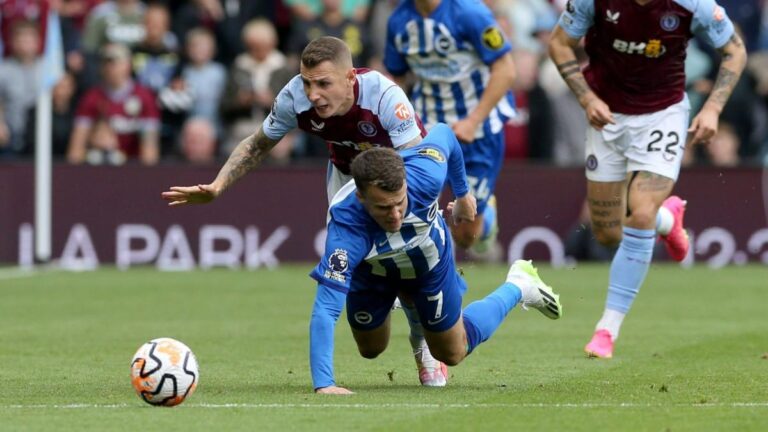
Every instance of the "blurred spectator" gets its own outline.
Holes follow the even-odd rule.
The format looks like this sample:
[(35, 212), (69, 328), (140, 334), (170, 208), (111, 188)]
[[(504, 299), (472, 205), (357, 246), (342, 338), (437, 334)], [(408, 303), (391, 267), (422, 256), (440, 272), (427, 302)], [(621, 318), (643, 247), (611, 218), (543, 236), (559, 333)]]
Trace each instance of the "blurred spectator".
[[(57, 156), (64, 156), (67, 151), (67, 147), (74, 120), (74, 113), (77, 91), (77, 86), (76, 81), (71, 73), (66, 73), (53, 88), (52, 93), (52, 153)], [(33, 154), (35, 149), (36, 137), (36, 106), (30, 109), (27, 117), (28, 121), (25, 138), (25, 154)]]
[(86, 163), (93, 165), (122, 165), (126, 159), (125, 154), (120, 149), (117, 135), (107, 121), (99, 118), (93, 126), (87, 142)]
[[(0, 3), (0, 35), (2, 52), (4, 57), (10, 57), (12, 54), (11, 48), (12, 42), (12, 34), (16, 23), (22, 21), (36, 23), (38, 26), (40, 40), (44, 40), (47, 21), (47, 17), (51, 2), (48, 0), (2, 0)], [(38, 54), (42, 54), (42, 46), (40, 44)]]
[(76, 113), (74, 129), (70, 141), (67, 158), (72, 163), (81, 163), (85, 161), (87, 152), (87, 142), (97, 121), (104, 120), (116, 135), (119, 150), (128, 158), (138, 158), (143, 164), (155, 164), (159, 158), (158, 136), (159, 116), (154, 96), (151, 91), (134, 82), (131, 76), (130, 50), (126, 46), (118, 44), (106, 44), (101, 51), (101, 68), (103, 84), (89, 89), (79, 103)]
[(221, 136), (222, 127), (219, 112), (219, 108), (226, 83), (226, 69), (220, 64), (213, 61), (216, 49), (215, 40), (212, 33), (203, 27), (191, 30), (187, 35), (186, 42), (186, 55), (188, 62), (182, 69), (182, 77), (193, 98), (190, 114), (193, 117), (200, 117), (209, 121), (215, 128), (217, 136)]
[[(323, 4), (324, 0), (285, 0), (285, 4), (289, 7), (296, 18), (301, 21), (315, 21), (322, 13), (324, 8)], [(371, 0), (340, 0), (340, 12), (344, 17), (361, 23), (366, 20)], [(387, 17), (380, 17), (380, 19), (386, 20)]]
[(546, 49), (535, 35), (540, 29), (552, 29), (557, 22), (558, 16), (553, 6), (546, 0), (488, 0), (489, 6), (498, 16), (499, 20), (508, 22), (510, 40), (514, 49), (524, 49), (539, 54), (543, 53)]
[(547, 94), (538, 83), (540, 54), (522, 49), (512, 53), (517, 72), (513, 88), (516, 105), (516, 115), (509, 120), (504, 128), (505, 140), (505, 159), (534, 159), (540, 161), (552, 161), (554, 141), (553, 115), (551, 104)]
[(101, 47), (108, 43), (119, 43), (131, 47), (143, 40), (145, 36), (144, 17), (145, 6), (138, 0), (108, 0), (93, 9), (86, 22), (82, 42), (84, 51), (93, 54), (97, 53)]
[(738, 165), (740, 160), (739, 153), (740, 142), (731, 125), (727, 123), (721, 123), (716, 134), (712, 137), (708, 143), (697, 143), (693, 145), (689, 144), (685, 151), (683, 158), (683, 165), (688, 166), (695, 162), (703, 162), (713, 166), (724, 167), (734, 167)]
[(353, 64), (358, 67), (367, 67), (370, 56), (370, 45), (368, 35), (362, 24), (345, 17), (342, 13), (341, 6), (343, 0), (322, 0), (321, 14), (314, 19), (296, 23), (291, 33), (288, 53), (298, 58), (306, 45), (311, 41), (322, 36), (332, 36), (341, 39), (349, 46), (352, 56)]
[(28, 119), (27, 115), (30, 109), (35, 105), (39, 90), (39, 74), (40, 62), (38, 53), (41, 44), (39, 30), (36, 24), (30, 21), (16, 21), (11, 32), (11, 47), (12, 57), (0, 62), (0, 153), (11, 154), (17, 154), (21, 152), (24, 146), (25, 131)]
[(281, 3), (280, 0), (265, 1), (241, 0), (192, 0), (185, 5), (181, 6), (174, 17), (172, 27), (179, 40), (186, 40), (186, 33), (193, 28), (202, 27), (206, 28), (213, 32), (218, 42), (218, 51), (217, 60), (226, 65), (230, 65), (236, 56), (244, 50), (241, 38), (241, 33), (245, 24), (255, 18), (262, 17), (274, 23), (278, 21), (277, 11)]
[(142, 41), (135, 46), (132, 57), (133, 71), (138, 82), (144, 86), (150, 88), (156, 94), (169, 83), (173, 75), (179, 66), (178, 43), (174, 34), (170, 32), (170, 20), (169, 13), (165, 6), (158, 4), (154, 4), (147, 7), (144, 16), (145, 35)]
[(269, 21), (262, 19), (257, 19), (248, 23), (243, 29), (243, 39), (247, 48), (246, 52), (237, 57), (230, 71), (221, 107), (222, 116), (227, 124), (228, 136), (225, 153), (229, 153), (240, 141), (254, 132), (262, 123), (276, 96), (270, 88), (270, 81), (272, 74), (286, 66), (286, 60), (283, 54), (276, 50), (277, 42), (277, 35), (275, 29)]
[(214, 162), (216, 151), (216, 132), (213, 125), (205, 118), (193, 117), (186, 121), (182, 129), (180, 146), (182, 155), (185, 161), (195, 164), (210, 164)]

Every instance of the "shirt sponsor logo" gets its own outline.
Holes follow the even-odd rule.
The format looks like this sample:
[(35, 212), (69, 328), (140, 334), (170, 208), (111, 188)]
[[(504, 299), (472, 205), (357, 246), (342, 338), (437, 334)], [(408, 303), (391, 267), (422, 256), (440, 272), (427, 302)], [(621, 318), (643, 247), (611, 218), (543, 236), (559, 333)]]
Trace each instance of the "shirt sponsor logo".
[(404, 121), (408, 119), (412, 116), (411, 115), (410, 111), (406, 105), (407, 104), (400, 102), (402, 103), (398, 103), (395, 107), (395, 114), (397, 118)]
[(643, 42), (625, 41), (616, 38), (613, 43), (613, 48), (617, 51), (622, 53), (643, 55), (649, 58), (657, 58), (661, 56), (666, 52), (666, 48), (661, 44), (661, 40), (657, 39), (652, 39), (647, 42)]
[(436, 149), (427, 147), (422, 149), (418, 150), (418, 154), (428, 157), (440, 163), (444, 163), (446, 159), (440, 151)]
[(497, 50), (503, 47), (505, 42), (504, 37), (498, 27), (493, 26), (487, 28), (483, 31), (482, 38), (483, 44), (488, 48), (492, 50)]
[(360, 133), (366, 136), (371, 137), (376, 135), (377, 134), (377, 130), (374, 124), (368, 121), (360, 121), (357, 126)]
[(718, 5), (715, 5), (715, 7), (713, 11), (713, 18), (714, 20), (719, 22), (724, 20), (725, 18), (725, 12), (723, 8)]
[(361, 142), (359, 143), (351, 141), (338, 141), (326, 140), (326, 142), (332, 145), (342, 147), (346, 147), (354, 149), (362, 152), (371, 148), (376, 147), (380, 147), (381, 145), (375, 143), (365, 142)]
[(398, 135), (402, 134), (404, 133), (414, 125), (415, 121), (413, 117), (412, 117), (401, 123), (395, 128), (393, 132)]

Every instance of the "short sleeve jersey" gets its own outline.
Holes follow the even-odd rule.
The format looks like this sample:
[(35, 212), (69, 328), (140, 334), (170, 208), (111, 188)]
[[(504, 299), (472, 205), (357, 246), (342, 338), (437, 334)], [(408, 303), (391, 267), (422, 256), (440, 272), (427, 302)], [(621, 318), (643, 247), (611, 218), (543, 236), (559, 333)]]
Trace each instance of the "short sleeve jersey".
[(297, 75), (279, 93), (263, 126), (264, 134), (271, 139), (279, 139), (297, 127), (302, 130), (325, 140), (329, 151), (332, 163), (344, 174), (349, 174), (349, 165), (354, 156), (369, 148), (376, 147), (399, 147), (420, 136), (426, 136), (426, 131), (403, 90), (393, 82), (378, 72), (357, 68), (357, 77), (354, 86), (355, 102), (350, 110), (343, 115), (321, 118), (313, 108), (304, 91), (301, 76)]
[(564, 31), (572, 38), (586, 37), (585, 46), (589, 59), (589, 64), (584, 71), (585, 78), (590, 86), (609, 106), (613, 112), (636, 115), (659, 111), (682, 100), (684, 96), (685, 74), (684, 65), (688, 40), (696, 34), (715, 48), (723, 47), (733, 35), (734, 28), (724, 9), (713, 0), (653, 0), (642, 6), (633, 0), (569, 0), (559, 22)]

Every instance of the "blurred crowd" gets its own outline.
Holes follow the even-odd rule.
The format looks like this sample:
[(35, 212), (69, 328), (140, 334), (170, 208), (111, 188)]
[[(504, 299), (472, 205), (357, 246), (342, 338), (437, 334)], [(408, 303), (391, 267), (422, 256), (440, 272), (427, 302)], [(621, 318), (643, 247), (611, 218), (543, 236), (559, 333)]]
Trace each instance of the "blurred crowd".
[[(39, 71), (48, 10), (59, 11), (67, 71), (52, 91), (53, 156), (74, 163), (119, 165), (134, 160), (147, 165), (169, 160), (206, 164), (225, 159), (237, 143), (260, 127), (277, 93), (298, 71), (300, 53), (308, 41), (325, 34), (340, 37), (350, 46), (356, 67), (368, 67), (384, 72), (382, 64), (387, 19), (399, 0), (172, 0), (143, 2), (139, 0), (0, 0), (0, 160), (28, 158), (34, 153), (37, 94), (40, 86)], [(485, 0), (512, 42), (518, 75), (514, 88), (519, 114), (506, 125), (506, 158), (566, 166), (582, 166), (586, 123), (582, 110), (547, 55), (547, 40), (566, 0)], [(748, 67), (722, 114), (719, 133), (709, 143), (687, 149), (685, 163), (730, 166), (759, 164), (768, 158), (768, 0), (718, 0), (739, 28), (750, 55)], [(687, 89), (695, 115), (713, 86), (719, 58), (712, 49), (694, 40), (690, 43), (687, 61)], [(325, 144), (296, 131), (286, 136), (271, 154), (271, 162), (280, 164), (328, 156)]]

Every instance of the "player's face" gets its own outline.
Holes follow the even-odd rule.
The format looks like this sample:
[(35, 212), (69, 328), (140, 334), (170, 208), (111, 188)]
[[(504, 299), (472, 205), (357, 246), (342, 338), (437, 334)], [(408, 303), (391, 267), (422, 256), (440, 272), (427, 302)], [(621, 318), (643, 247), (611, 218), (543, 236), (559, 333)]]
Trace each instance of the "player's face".
[(394, 192), (388, 192), (372, 185), (368, 187), (364, 194), (359, 191), (357, 193), (357, 197), (371, 216), (378, 224), (382, 228), (388, 232), (396, 232), (400, 230), (405, 214), (407, 207), (407, 186), (405, 183), (400, 191)]
[(316, 112), (322, 118), (327, 118), (336, 115), (342, 115), (347, 113), (354, 102), (354, 90), (355, 74), (354, 69), (337, 65), (330, 61), (325, 61), (312, 68), (307, 68), (302, 63), (300, 71), (305, 92)]

